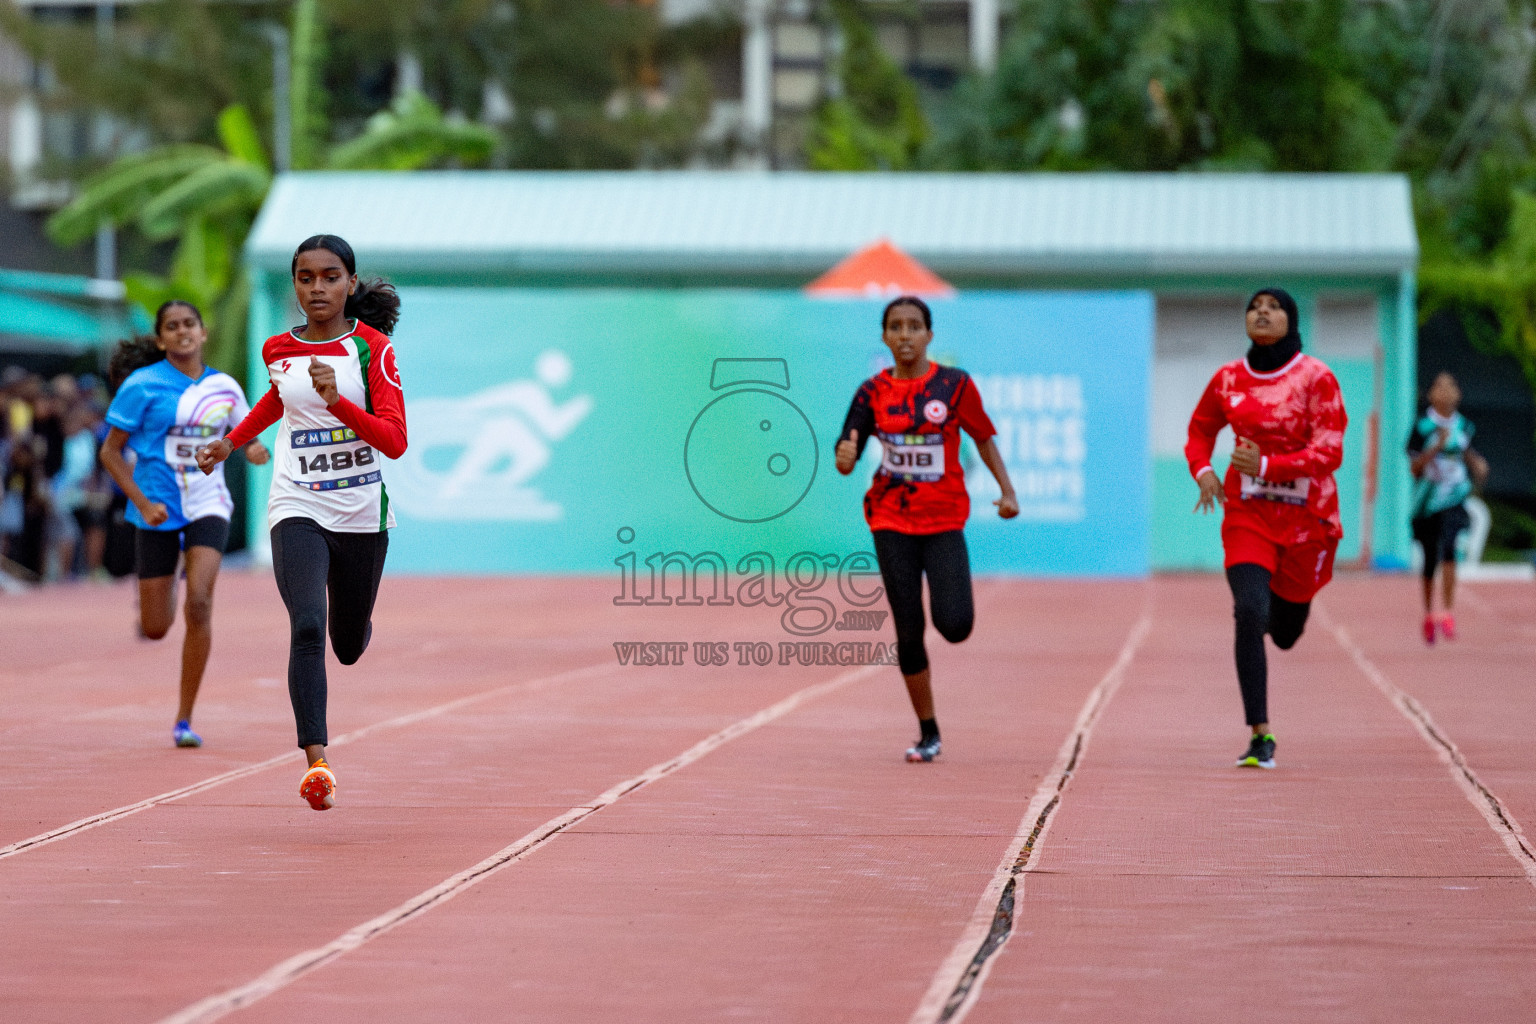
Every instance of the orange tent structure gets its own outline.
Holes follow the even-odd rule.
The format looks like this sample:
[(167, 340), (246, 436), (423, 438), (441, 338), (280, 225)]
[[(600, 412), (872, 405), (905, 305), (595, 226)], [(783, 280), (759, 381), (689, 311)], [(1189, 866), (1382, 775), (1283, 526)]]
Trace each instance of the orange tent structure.
[(881, 240), (849, 256), (806, 287), (807, 294), (825, 297), (871, 297), (910, 294), (937, 296), (951, 296), (956, 293), (954, 288), (912, 257), (898, 249), (886, 239)]

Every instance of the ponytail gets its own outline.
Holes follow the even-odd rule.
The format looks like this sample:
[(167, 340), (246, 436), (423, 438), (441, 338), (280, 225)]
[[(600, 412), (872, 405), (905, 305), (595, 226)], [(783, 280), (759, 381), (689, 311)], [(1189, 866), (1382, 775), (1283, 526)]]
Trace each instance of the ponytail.
[(121, 340), (111, 354), (106, 375), (109, 392), (114, 395), (127, 377), (137, 370), (164, 359), (166, 353), (156, 345), (156, 338), (151, 335), (140, 335)]
[(386, 335), (391, 335), (400, 317), (400, 298), (394, 286), (382, 277), (359, 281), (357, 291), (346, 299), (344, 315), (362, 322)]
[[(357, 291), (347, 299), (344, 309), (344, 316), (357, 320), (387, 335), (391, 334), (398, 321), (400, 313), (400, 299), (393, 285), (381, 278), (359, 280)], [(323, 234), (312, 236), (301, 243), (294, 254), (290, 273), (296, 272), (298, 256), (305, 252), (322, 249), (337, 255), (350, 275), (356, 275), (356, 261), (354, 251), (345, 240), (336, 235)]]

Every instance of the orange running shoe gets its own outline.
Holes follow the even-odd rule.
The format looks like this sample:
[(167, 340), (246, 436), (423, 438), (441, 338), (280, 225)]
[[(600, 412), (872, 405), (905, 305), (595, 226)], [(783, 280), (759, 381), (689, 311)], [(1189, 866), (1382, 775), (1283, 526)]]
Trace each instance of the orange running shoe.
[(323, 757), (309, 768), (302, 780), (299, 792), (302, 798), (308, 802), (312, 809), (322, 811), (333, 807), (336, 787), (336, 778)]

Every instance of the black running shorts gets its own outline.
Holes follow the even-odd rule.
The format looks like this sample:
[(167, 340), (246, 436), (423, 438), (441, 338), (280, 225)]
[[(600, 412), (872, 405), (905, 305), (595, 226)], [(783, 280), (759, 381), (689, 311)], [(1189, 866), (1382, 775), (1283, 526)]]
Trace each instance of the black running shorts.
[(180, 530), (135, 529), (135, 561), (137, 574), (140, 580), (168, 576), (175, 574), (179, 554), (182, 550), (197, 546), (209, 547), (222, 554), (226, 549), (230, 528), (229, 520), (214, 516), (205, 516), (189, 523)]
[(1455, 562), (1457, 537), (1470, 527), (1470, 517), (1463, 503), (1427, 516), (1415, 518), (1411, 521), (1413, 536), (1423, 550), (1423, 576), (1431, 579), (1438, 564)]

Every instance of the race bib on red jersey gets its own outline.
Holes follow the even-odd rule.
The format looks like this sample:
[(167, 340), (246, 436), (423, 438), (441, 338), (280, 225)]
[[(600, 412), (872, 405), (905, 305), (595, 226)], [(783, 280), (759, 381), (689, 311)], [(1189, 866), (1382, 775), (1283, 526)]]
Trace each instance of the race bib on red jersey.
[(945, 442), (943, 434), (917, 434), (897, 435), (882, 433), (877, 435), (883, 446), (881, 472), (910, 481), (932, 482), (941, 479), (945, 472)]
[(1303, 506), (1307, 504), (1311, 486), (1311, 479), (1303, 478), (1282, 482), (1267, 481), (1241, 473), (1241, 497), (1245, 500), (1259, 499)]

